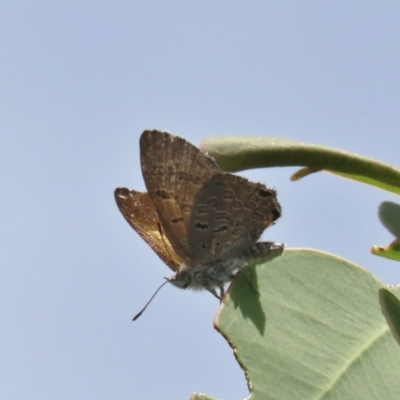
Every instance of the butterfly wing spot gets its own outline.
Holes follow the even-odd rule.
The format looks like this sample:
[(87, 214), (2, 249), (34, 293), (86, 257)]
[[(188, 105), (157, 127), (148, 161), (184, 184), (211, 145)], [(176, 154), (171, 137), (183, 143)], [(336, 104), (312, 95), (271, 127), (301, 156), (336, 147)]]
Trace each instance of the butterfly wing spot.
[(173, 198), (169, 192), (164, 190), (156, 190), (155, 193), (156, 195), (164, 200), (170, 199)]
[(221, 225), (213, 229), (213, 233), (222, 233), (228, 230), (228, 226), (226, 225)]
[(190, 177), (188, 173), (184, 171), (177, 171), (176, 174), (176, 179), (180, 181), (184, 181), (186, 182), (190, 180)]
[(201, 178), (192, 174), (188, 173), (184, 171), (177, 171), (175, 177), (176, 175), (176, 180), (187, 183), (190, 183), (195, 185), (199, 185), (202, 183)]
[(195, 228), (198, 230), (204, 231), (209, 230), (210, 226), (210, 225), (206, 223), (202, 223), (199, 221), (197, 221), (195, 225)]
[(228, 212), (226, 211), (216, 211), (214, 215), (214, 218), (219, 221), (220, 220), (224, 220), (228, 221), (230, 217)]
[(199, 216), (204, 215), (208, 215), (209, 212), (208, 209), (207, 205), (203, 204), (199, 204), (197, 207), (197, 215)]
[(225, 190), (223, 194), (223, 198), (226, 200), (232, 200), (233, 198), (233, 191), (231, 190)]
[(176, 224), (184, 222), (184, 221), (183, 217), (175, 217), (177, 218), (172, 218), (171, 221), (173, 224)]
[(218, 205), (218, 199), (215, 197), (210, 197), (209, 204), (209, 208), (212, 209), (216, 209)]
[(148, 166), (148, 173), (152, 175), (153, 176), (171, 176), (175, 175), (175, 169), (172, 167), (174, 166), (159, 164), (158, 163), (153, 165)]
[(257, 204), (253, 201), (249, 201), (251, 200), (247, 201), (244, 205), (244, 208), (253, 212), (257, 209)]

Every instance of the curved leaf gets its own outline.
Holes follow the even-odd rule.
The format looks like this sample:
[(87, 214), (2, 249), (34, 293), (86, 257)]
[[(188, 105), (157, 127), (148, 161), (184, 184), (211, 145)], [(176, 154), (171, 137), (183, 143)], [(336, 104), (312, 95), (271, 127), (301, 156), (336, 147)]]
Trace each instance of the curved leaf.
[[(394, 338), (400, 345), (400, 300), (392, 293), (387, 289), (379, 289), (379, 298), (382, 310), (382, 312), (386, 319), (391, 331)], [(400, 291), (400, 287), (396, 289)]]
[(400, 351), (390, 332), (377, 301), (378, 290), (386, 287), (367, 271), (343, 259), (324, 253), (311, 250), (287, 250), (283, 256), (244, 270), (232, 284), (215, 320), (215, 326), (232, 346), (235, 355), (246, 374), (252, 400), (283, 399), (361, 399), (365, 400), (374, 399), (397, 400), (400, 389), (399, 369), (400, 363)]
[(382, 223), (396, 238), (389, 246), (373, 246), (371, 249), (371, 253), (379, 256), (395, 260), (400, 262), (400, 205), (393, 202), (386, 201), (381, 204), (379, 208), (379, 217)]
[(267, 137), (227, 137), (223, 138), (210, 138), (202, 141), (200, 148), (215, 158), (222, 169), (233, 172), (248, 169), (266, 167), (289, 166), (306, 166), (294, 175), (291, 180), (296, 180), (309, 174), (323, 170), (351, 179), (378, 187), (395, 193), (400, 194), (400, 170), (390, 165), (382, 163), (376, 160), (338, 149), (299, 142), (286, 139)]
[(386, 201), (381, 203), (378, 213), (380, 219), (382, 223), (396, 238), (400, 238), (400, 205), (393, 202)]
[(390, 259), (396, 261), (400, 261), (400, 241), (396, 239), (396, 240), (392, 241), (388, 246), (372, 246), (371, 249), (371, 253), (378, 256)]

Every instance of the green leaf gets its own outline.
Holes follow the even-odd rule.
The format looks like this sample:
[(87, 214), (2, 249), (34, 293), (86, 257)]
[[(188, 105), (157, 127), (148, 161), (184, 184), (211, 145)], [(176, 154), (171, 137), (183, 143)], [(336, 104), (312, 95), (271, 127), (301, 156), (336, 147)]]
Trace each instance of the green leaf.
[(372, 246), (371, 249), (371, 253), (375, 255), (393, 260), (398, 261), (400, 261), (400, 241), (396, 239), (387, 246)]
[[(379, 289), (379, 299), (381, 306), (382, 312), (386, 319), (393, 336), (400, 345), (400, 300), (392, 293), (387, 289)], [(400, 292), (400, 287), (395, 288)]]
[(202, 150), (215, 158), (222, 169), (233, 172), (253, 168), (285, 166), (306, 166), (294, 175), (291, 180), (296, 180), (309, 174), (323, 170), (351, 179), (378, 187), (395, 193), (400, 194), (400, 170), (390, 165), (382, 163), (376, 160), (338, 149), (299, 142), (286, 139), (267, 137), (227, 137), (223, 138), (213, 138), (205, 139), (200, 146)]
[(381, 203), (378, 214), (380, 219), (382, 223), (396, 238), (400, 239), (400, 205), (393, 202), (386, 201)]
[(389, 246), (373, 246), (371, 249), (371, 253), (379, 256), (395, 260), (400, 262), (400, 205), (393, 202), (386, 201), (381, 204), (379, 208), (379, 217), (382, 223), (396, 238)]
[(257, 267), (248, 266), (233, 282), (214, 322), (215, 326), (229, 342), (239, 363), (245, 371), (253, 400), (284, 399), (364, 399), (398, 399), (400, 391), (400, 352), (377, 303), (378, 290), (386, 286), (367, 271), (343, 259), (324, 253), (311, 250), (287, 250), (284, 255), (265, 263), (259, 262)]

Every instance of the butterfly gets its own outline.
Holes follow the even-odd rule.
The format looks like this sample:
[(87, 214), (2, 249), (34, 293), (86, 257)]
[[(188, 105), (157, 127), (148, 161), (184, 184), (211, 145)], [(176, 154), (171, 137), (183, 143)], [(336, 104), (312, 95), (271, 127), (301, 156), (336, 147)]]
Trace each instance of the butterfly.
[[(148, 192), (140, 192), (124, 188), (116, 188), (115, 198), (120, 211), (130, 225), (150, 246), (175, 274), (166, 280), (179, 288), (188, 289), (207, 290), (220, 299), (225, 295), (224, 287), (246, 263), (249, 258), (271, 252), (282, 253), (284, 244), (272, 242), (257, 242), (263, 231), (281, 216), (281, 208), (276, 196), (276, 191), (258, 183), (254, 183), (242, 177), (223, 172), (213, 159), (182, 138), (168, 133), (155, 130), (146, 130), (141, 134), (140, 143), (141, 169)], [(218, 287), (221, 293), (215, 292)]]

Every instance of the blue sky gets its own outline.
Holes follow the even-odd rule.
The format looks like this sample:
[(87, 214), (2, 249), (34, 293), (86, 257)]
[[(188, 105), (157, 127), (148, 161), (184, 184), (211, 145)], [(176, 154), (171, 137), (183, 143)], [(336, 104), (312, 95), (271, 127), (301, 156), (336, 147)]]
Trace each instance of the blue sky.
[[(200, 1), (41, 1), (33, 2), (13, 0), (0, 3), (0, 174), (3, 191), (1, 214), (1, 264), (0, 397), (4, 399), (188, 399), (194, 390), (229, 400), (244, 398), (248, 393), (244, 377), (226, 342), (211, 326), (219, 303), (208, 293), (188, 293), (167, 285), (139, 321), (130, 321), (170, 271), (122, 218), (114, 202), (113, 191), (118, 185), (144, 190), (138, 155), (138, 138), (145, 128), (168, 130), (196, 144), (206, 137), (232, 135), (270, 135), (337, 147), (365, 155), (399, 166), (400, 98), (400, 6), (398, 2), (348, 1), (323, 2), (319, 1)], [(288, 181), (295, 168), (246, 171), (243, 175), (277, 189), (284, 217), (263, 235), (264, 239), (285, 242), (288, 247), (311, 247), (337, 254), (365, 267), (387, 283), (400, 283), (400, 270), (396, 264), (369, 254), (371, 244), (387, 244), (393, 239), (377, 220), (377, 208), (382, 200), (398, 201), (398, 196), (324, 173), (316, 174), (295, 183)]]

